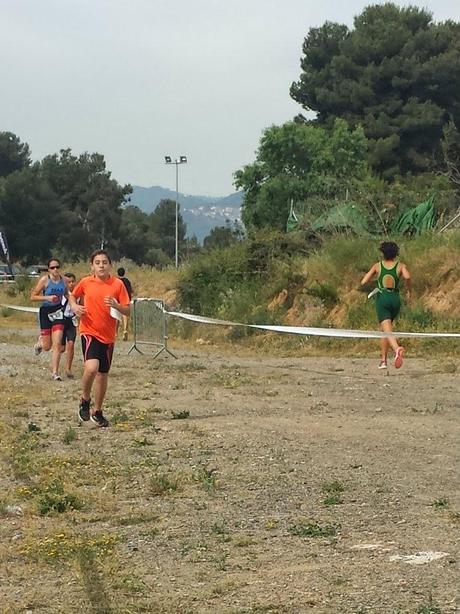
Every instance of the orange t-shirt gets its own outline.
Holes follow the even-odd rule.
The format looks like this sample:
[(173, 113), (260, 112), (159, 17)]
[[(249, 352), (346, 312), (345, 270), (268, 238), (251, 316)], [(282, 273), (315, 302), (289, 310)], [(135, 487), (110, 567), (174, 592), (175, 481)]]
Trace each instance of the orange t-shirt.
[(93, 336), (103, 343), (108, 344), (114, 343), (116, 337), (117, 327), (117, 320), (110, 315), (110, 306), (104, 302), (104, 298), (108, 296), (113, 296), (122, 306), (129, 305), (130, 301), (126, 288), (121, 280), (112, 276), (105, 280), (102, 280), (94, 276), (88, 276), (81, 279), (77, 284), (72, 292), (73, 296), (77, 299), (82, 297), (86, 313), (81, 317), (80, 324), (80, 333)]

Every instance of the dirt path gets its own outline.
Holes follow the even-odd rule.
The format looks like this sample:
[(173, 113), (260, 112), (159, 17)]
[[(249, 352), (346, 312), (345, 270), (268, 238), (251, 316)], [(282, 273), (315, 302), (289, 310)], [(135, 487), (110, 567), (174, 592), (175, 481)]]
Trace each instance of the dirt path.
[[(205, 349), (177, 350), (178, 360), (126, 354), (127, 344), (118, 344), (105, 412), (113, 425), (105, 430), (74, 426), (78, 383), (49, 381), (46, 357), (32, 357), (29, 336), (0, 331), (0, 435), (2, 439), (0, 597), (5, 612), (54, 612), (271, 613), (458, 612), (460, 499), (458, 491), (458, 457), (460, 397), (457, 360), (432, 361), (408, 360), (401, 371), (385, 376), (368, 359), (246, 357)], [(412, 565), (400, 558), (426, 552), (439, 553), (439, 559)], [(53, 504), (56, 498), (69, 504), (61, 514)]]

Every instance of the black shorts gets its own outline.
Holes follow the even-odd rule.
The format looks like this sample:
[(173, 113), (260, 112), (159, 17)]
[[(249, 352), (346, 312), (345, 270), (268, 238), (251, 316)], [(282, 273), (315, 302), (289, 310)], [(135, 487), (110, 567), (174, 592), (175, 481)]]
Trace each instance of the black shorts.
[(39, 322), (42, 336), (51, 335), (52, 330), (62, 330), (64, 327), (64, 317), (62, 305), (58, 304), (55, 306), (41, 306), (39, 310)]
[(76, 336), (76, 326), (74, 325), (73, 318), (65, 316), (64, 319), (64, 327), (62, 341), (62, 345), (65, 346), (67, 341), (71, 341), (75, 342)]
[(82, 334), (81, 337), (83, 356), (84, 361), (91, 359), (95, 359), (99, 361), (98, 373), (108, 373), (111, 365), (114, 347), (114, 344), (104, 344), (96, 338), (90, 335)]

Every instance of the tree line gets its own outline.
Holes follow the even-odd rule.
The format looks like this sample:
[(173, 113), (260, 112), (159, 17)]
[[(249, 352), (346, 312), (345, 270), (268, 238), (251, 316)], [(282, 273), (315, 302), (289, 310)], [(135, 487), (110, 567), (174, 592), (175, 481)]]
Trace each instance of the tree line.
[(447, 217), (459, 206), (460, 148), (459, 126), (460, 113), (460, 24), (450, 21), (436, 23), (429, 12), (413, 6), (401, 7), (388, 3), (368, 6), (354, 20), (353, 28), (329, 21), (317, 28), (311, 28), (303, 42), (300, 78), (290, 87), (290, 95), (306, 111), (315, 113), (314, 120), (300, 114), (284, 125), (268, 127), (262, 136), (255, 161), (235, 173), (236, 186), (245, 192), (242, 215), (246, 228), (274, 227), (285, 228), (291, 199), (303, 213), (307, 222), (335, 204), (351, 200), (362, 206), (362, 213), (383, 219), (423, 200), (432, 193), (436, 195), (439, 208)]
[[(234, 172), (235, 187), (243, 190), (242, 219), (246, 233), (265, 228), (285, 230), (292, 203), (301, 214), (301, 226), (307, 230), (315, 219), (342, 203), (353, 203), (361, 216), (373, 219), (376, 232), (385, 231), (392, 218), (431, 195), (435, 195), (438, 209), (446, 219), (458, 210), (460, 199), (460, 24), (450, 21), (435, 23), (430, 13), (413, 6), (401, 7), (390, 3), (368, 6), (354, 20), (353, 28), (330, 22), (309, 30), (303, 42), (300, 77), (290, 88), (290, 95), (305, 111), (316, 113), (313, 120), (301, 114), (280, 126), (270, 126), (263, 132), (254, 162)], [(150, 215), (129, 204), (131, 186), (118, 184), (107, 169), (101, 153), (74, 155), (68, 148), (32, 164), (28, 145), (8, 131), (0, 134), (0, 225), (7, 233), (12, 254), (27, 262), (46, 259), (52, 251), (70, 260), (85, 257), (93, 249), (105, 245), (117, 257), (127, 257), (136, 262), (162, 266), (173, 262), (175, 249), (175, 202), (164, 199)], [(204, 250), (228, 246), (244, 237), (242, 227), (228, 223), (224, 228), (214, 228), (204, 242)], [(195, 238), (186, 239), (186, 226), (179, 211), (178, 235), (181, 261), (203, 250)]]
[[(39, 162), (32, 163), (29, 146), (11, 132), (0, 132), (0, 227), (4, 229), (13, 259), (20, 260), (25, 264), (45, 260), (52, 254), (58, 254), (69, 261), (87, 258), (89, 253), (98, 247), (107, 247), (115, 258), (126, 257), (139, 264), (147, 264), (161, 267), (173, 263), (175, 255), (175, 200), (163, 199), (151, 214), (147, 214), (130, 203), (131, 185), (119, 185), (107, 169), (104, 157), (99, 153), (75, 155), (68, 149), (62, 150), (57, 154), (49, 155)], [(196, 238), (186, 239), (186, 225), (181, 214), (179, 204), (178, 227), (178, 242), (182, 259), (202, 250)], [(214, 229), (204, 241), (204, 247), (210, 249), (216, 244), (224, 244), (238, 235), (239, 229), (228, 224), (226, 228)]]

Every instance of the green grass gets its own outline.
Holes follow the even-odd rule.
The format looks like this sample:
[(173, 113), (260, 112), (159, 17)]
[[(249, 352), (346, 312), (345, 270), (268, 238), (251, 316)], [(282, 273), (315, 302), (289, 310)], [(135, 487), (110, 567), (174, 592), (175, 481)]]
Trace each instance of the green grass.
[(77, 431), (73, 427), (69, 427), (65, 432), (63, 438), (63, 444), (64, 442), (67, 446), (68, 445), (73, 442), (77, 439)]
[(38, 512), (42, 516), (46, 516), (53, 513), (63, 513), (72, 510), (80, 510), (85, 506), (76, 494), (65, 492), (64, 487), (61, 482), (54, 480), (38, 498), (37, 503)]
[(444, 509), (448, 507), (449, 506), (449, 502), (447, 498), (443, 497), (434, 501), (431, 505), (436, 508), (440, 509)]
[(179, 481), (178, 477), (173, 474), (167, 473), (158, 473), (150, 478), (149, 485), (149, 489), (152, 496), (160, 496), (170, 494), (178, 490), (179, 488)]
[(240, 371), (226, 370), (228, 371), (223, 370), (213, 374), (208, 378), (208, 384), (218, 387), (222, 387), (228, 389), (235, 389), (246, 384), (250, 383), (251, 379), (244, 375)]
[(154, 512), (140, 512), (136, 514), (135, 513), (123, 516), (114, 520), (115, 524), (122, 526), (135, 526), (159, 520), (158, 519), (158, 514)]
[(337, 526), (330, 524), (323, 524), (313, 521), (298, 521), (290, 526), (288, 530), (293, 535), (301, 537), (334, 537), (337, 533)]
[(186, 419), (190, 417), (190, 411), (188, 410), (182, 410), (176, 411), (172, 410), (171, 412), (173, 421), (174, 420), (179, 420)]
[(215, 490), (218, 486), (217, 473), (217, 469), (209, 469), (206, 467), (199, 467), (195, 473), (195, 480), (201, 483), (203, 487), (207, 492), (211, 492)]
[(231, 540), (229, 529), (225, 520), (216, 521), (212, 526), (211, 530), (213, 534), (219, 537), (222, 541), (227, 542)]
[(425, 604), (420, 605), (417, 610), (416, 609), (417, 614), (442, 614), (442, 612), (441, 608), (437, 606), (434, 602), (432, 598), (432, 596), (430, 596), (428, 602)]
[(323, 482), (322, 489), (323, 492), (336, 495), (336, 494), (344, 492), (345, 488), (343, 484), (336, 480), (333, 480), (335, 481), (324, 483)]
[(339, 494), (335, 494), (327, 497), (323, 500), (323, 504), (326, 506), (338, 505), (343, 503), (343, 501)]

